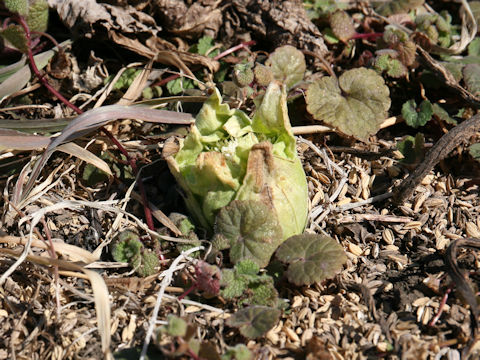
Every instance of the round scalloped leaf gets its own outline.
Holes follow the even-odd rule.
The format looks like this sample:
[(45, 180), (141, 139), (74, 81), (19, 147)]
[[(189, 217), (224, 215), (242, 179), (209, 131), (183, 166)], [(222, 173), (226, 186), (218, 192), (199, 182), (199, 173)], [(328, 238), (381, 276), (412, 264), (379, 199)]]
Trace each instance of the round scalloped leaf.
[(274, 78), (284, 83), (289, 88), (302, 81), (306, 70), (306, 64), (304, 54), (294, 47), (289, 45), (285, 45), (276, 49), (269, 57), (265, 65), (270, 66), (273, 73)]
[(332, 277), (341, 270), (343, 265), (346, 261), (346, 256), (341, 246), (333, 239), (327, 236), (315, 234), (304, 234), (293, 236), (286, 240), (279, 248), (276, 253), (276, 257), (281, 261), (289, 264), (286, 274), (289, 281), (297, 285), (309, 285)]
[(434, 112), (432, 104), (427, 100), (422, 101), (417, 111), (417, 105), (415, 100), (411, 99), (403, 104), (401, 112), (403, 117), (408, 125), (414, 128), (418, 128), (418, 127), (423, 126), (431, 119)]
[(248, 338), (257, 338), (264, 335), (267, 332), (278, 322), (280, 314), (280, 310), (264, 306), (251, 306), (240, 310), (233, 314), (227, 321), (227, 325), (233, 327), (237, 327), (242, 335)]
[(219, 212), (216, 219), (215, 232), (220, 234), (230, 242), (230, 260), (235, 264), (242, 260), (249, 259), (254, 262), (260, 267), (267, 266), (271, 256), (283, 239), (282, 232), (275, 213), (271, 208), (262, 202), (253, 200), (241, 201), (237, 200), (222, 208)]
[(480, 64), (467, 64), (463, 69), (463, 75), (465, 83), (467, 88), (473, 95), (478, 96), (480, 95)]
[(320, 120), (336, 128), (342, 133), (365, 141), (368, 136), (377, 132), (387, 113), (390, 106), (389, 89), (385, 84), (384, 79), (373, 70), (364, 68), (357, 68), (344, 72), (337, 81), (334, 77), (323, 77), (309, 86), (306, 95), (307, 111), (313, 115), (315, 119)]
[(343, 41), (346, 41), (352, 38), (356, 33), (352, 18), (351, 18), (347, 12), (341, 10), (337, 10), (331, 15), (329, 20), (331, 29), (337, 38)]

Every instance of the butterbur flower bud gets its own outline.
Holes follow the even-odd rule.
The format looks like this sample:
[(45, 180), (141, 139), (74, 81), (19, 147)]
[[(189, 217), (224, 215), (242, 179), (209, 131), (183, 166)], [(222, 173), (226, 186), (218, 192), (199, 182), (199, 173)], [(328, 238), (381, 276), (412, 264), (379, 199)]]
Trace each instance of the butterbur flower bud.
[(203, 106), (196, 118), (195, 124), (186, 138), (182, 141), (178, 152), (167, 157), (169, 168), (181, 187), (184, 191), (186, 204), (194, 219), (202, 226), (211, 231), (218, 211), (234, 200), (249, 200), (260, 201), (269, 206), (275, 213), (282, 229), (283, 239), (302, 233), (306, 224), (308, 211), (308, 198), (306, 177), (296, 151), (296, 146), (288, 116), (285, 87), (276, 82), (272, 82), (267, 89), (261, 104), (252, 119), (239, 109), (232, 109), (226, 104), (222, 104), (220, 92), (216, 89)]

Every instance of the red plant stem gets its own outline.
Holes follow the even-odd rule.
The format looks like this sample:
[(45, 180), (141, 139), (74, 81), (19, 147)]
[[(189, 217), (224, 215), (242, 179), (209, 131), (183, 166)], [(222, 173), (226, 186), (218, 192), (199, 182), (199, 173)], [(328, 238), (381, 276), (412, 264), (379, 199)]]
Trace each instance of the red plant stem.
[(231, 48), (224, 51), (213, 58), (214, 60), (218, 60), (230, 54), (243, 48), (247, 48), (256, 44), (256, 41), (252, 40), (251, 41), (243, 42)]
[(352, 39), (370, 39), (374, 40), (378, 38), (383, 36), (383, 33), (357, 33), (350, 38)]
[(429, 327), (433, 327), (439, 319), (441, 315), (443, 312), (443, 310), (448, 299), (449, 294), (452, 290), (452, 286), (450, 286), (446, 291), (439, 306), (437, 313), (433, 318), (428, 324)]
[[(67, 106), (79, 114), (83, 114), (83, 111), (68, 100), (54, 88), (49, 84), (47, 79), (42, 75), (36, 65), (31, 47), (31, 33), (27, 23), (22, 16), (18, 16), (17, 19), (20, 24), (24, 29), (27, 42), (27, 56), (28, 56), (31, 69), (34, 74), (49, 91)], [(136, 164), (135, 159), (131, 158), (127, 151), (113, 135), (113, 134), (103, 127), (99, 129), (117, 146), (119, 150), (127, 159), (135, 174), (139, 173)], [(150, 230), (154, 230), (154, 225), (151, 211), (149, 207), (143, 182), (139, 176), (138, 185), (142, 198), (147, 225)]]
[(177, 298), (178, 300), (179, 301), (186, 297), (189, 294), (194, 290), (198, 288), (198, 285), (196, 281), (194, 284), (189, 287), (191, 288), (189, 288)]

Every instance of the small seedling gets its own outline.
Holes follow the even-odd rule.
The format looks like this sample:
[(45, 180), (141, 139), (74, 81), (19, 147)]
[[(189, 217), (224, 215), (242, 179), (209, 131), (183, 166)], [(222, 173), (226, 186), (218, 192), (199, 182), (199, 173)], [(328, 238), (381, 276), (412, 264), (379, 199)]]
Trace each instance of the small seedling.
[(140, 276), (145, 277), (155, 273), (155, 269), (159, 264), (159, 259), (155, 252), (149, 249), (145, 249), (137, 233), (131, 230), (124, 230), (117, 238), (113, 246), (112, 255), (115, 261), (128, 263)]
[(422, 101), (417, 109), (417, 103), (412, 99), (403, 104), (402, 109), (402, 115), (408, 125), (414, 128), (417, 128), (424, 125), (431, 120), (433, 113), (433, 107), (430, 101), (426, 100)]
[(260, 269), (257, 264), (249, 260), (245, 260), (236, 264), (233, 269), (226, 269), (222, 270), (222, 278), (221, 285), (223, 288), (220, 292), (221, 296), (228, 300), (237, 299), (237, 304), (262, 305), (276, 307), (278, 300), (278, 293), (274, 286), (273, 279), (271, 276), (264, 274), (258, 274)]

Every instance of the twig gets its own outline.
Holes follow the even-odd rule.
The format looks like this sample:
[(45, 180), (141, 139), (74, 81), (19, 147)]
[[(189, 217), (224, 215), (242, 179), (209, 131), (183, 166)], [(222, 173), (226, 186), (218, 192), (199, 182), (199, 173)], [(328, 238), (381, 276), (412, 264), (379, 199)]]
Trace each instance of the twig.
[(457, 146), (471, 137), (475, 131), (480, 131), (480, 114), (478, 114), (452, 128), (448, 133), (442, 136), (426, 154), (424, 159), (415, 169), (400, 185), (394, 192), (394, 196), (393, 200), (396, 205), (400, 205), (409, 199), (424, 177), (432, 170), (435, 165), (443, 159)]

